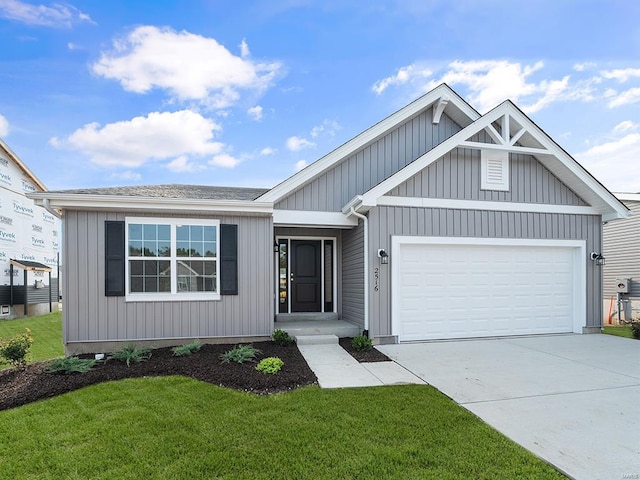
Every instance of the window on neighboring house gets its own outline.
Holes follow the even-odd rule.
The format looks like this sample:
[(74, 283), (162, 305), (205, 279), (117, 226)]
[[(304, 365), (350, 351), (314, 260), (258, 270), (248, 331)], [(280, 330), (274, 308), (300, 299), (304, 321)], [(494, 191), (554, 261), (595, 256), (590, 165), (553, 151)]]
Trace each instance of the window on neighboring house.
[(486, 190), (509, 191), (509, 154), (507, 151), (493, 150), (481, 150), (481, 189)]
[(127, 252), (126, 267), (127, 297), (133, 300), (210, 300), (219, 298), (219, 220), (145, 218), (127, 218), (126, 223), (126, 236)]

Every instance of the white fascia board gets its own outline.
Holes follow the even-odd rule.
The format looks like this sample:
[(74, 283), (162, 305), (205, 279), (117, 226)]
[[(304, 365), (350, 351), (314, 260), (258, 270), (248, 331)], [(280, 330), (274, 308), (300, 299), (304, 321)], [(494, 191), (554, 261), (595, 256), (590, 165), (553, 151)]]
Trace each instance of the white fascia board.
[[(542, 145), (548, 150), (544, 156), (551, 156), (563, 165), (567, 170), (593, 193), (592, 200), (599, 199), (606, 209), (593, 205), (603, 217), (612, 215), (616, 218), (625, 218), (629, 215), (628, 210), (620, 201), (541, 130), (513, 104), (509, 101), (505, 101), (483, 116), (448, 139), (411, 163), (395, 174), (362, 195), (364, 204), (376, 204), (378, 199), (454, 149), (465, 144), (466, 140), (484, 129), (502, 116), (508, 114), (515, 119)], [(561, 180), (568, 184), (570, 180), (561, 169), (554, 169), (552, 161), (547, 167)], [(483, 143), (476, 146), (464, 146), (464, 148), (484, 148)], [(514, 151), (521, 147), (514, 146)]]
[(46, 199), (52, 208), (63, 209), (81, 209), (123, 211), (158, 211), (213, 212), (244, 213), (268, 215), (273, 214), (273, 204), (268, 202), (222, 200), (155, 197), (141, 197), (102, 195), (88, 195), (53, 193), (44, 192), (28, 194), (27, 196), (32, 199), (39, 205), (44, 205)]
[(43, 191), (47, 190), (46, 186), (40, 181), (32, 171), (28, 168), (2, 139), (0, 139), (0, 146), (10, 158), (25, 174), (31, 180)]
[(434, 104), (441, 98), (446, 96), (451, 104), (455, 106), (472, 120), (476, 120), (480, 115), (467, 104), (447, 85), (443, 84), (371, 127), (331, 152), (282, 182), (256, 200), (275, 203), (336, 164), (408, 119)]
[(378, 206), (392, 206), (426, 208), (436, 208), (460, 210), (477, 210), (532, 213), (550, 213), (565, 214), (588, 215), (599, 215), (600, 213), (594, 207), (584, 206), (545, 204), (470, 200), (430, 198), (388, 196), (383, 196), (378, 201)]
[(275, 226), (280, 226), (299, 227), (304, 226), (309, 227), (352, 228), (357, 225), (357, 218), (348, 216), (340, 212), (312, 211), (284, 210), (273, 210), (273, 220)]
[[(506, 103), (509, 108), (509, 113), (542, 145), (566, 168), (579, 180), (589, 188), (597, 198), (606, 204), (613, 212), (600, 211), (603, 216), (609, 216), (613, 214), (615, 218), (625, 218), (629, 216), (629, 210), (618, 199), (574, 159), (554, 141), (530, 119), (525, 115), (511, 102), (507, 101)], [(570, 183), (569, 179), (563, 177), (563, 171), (554, 171), (552, 164), (550, 171), (566, 184)], [(588, 201), (592, 200), (584, 198)]]

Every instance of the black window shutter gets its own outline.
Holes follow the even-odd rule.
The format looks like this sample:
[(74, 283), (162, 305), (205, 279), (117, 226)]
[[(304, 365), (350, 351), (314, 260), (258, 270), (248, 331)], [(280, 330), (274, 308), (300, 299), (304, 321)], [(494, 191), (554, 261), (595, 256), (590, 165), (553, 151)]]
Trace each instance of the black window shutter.
[(105, 221), (105, 296), (125, 296), (125, 221)]
[(227, 224), (221, 224), (220, 227), (220, 292), (221, 295), (238, 295), (238, 271), (237, 238), (237, 225)]

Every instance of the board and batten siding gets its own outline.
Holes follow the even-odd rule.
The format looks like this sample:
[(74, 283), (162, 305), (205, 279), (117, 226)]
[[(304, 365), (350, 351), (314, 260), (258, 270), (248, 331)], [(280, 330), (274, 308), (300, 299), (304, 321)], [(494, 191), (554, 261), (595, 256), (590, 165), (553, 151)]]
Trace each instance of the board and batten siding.
[(461, 130), (459, 126), (444, 113), (437, 125), (432, 123), (432, 109), (429, 108), (347, 158), (333, 168), (319, 176), (276, 204), (275, 209), (319, 211), (338, 211), (356, 195), (362, 194)]
[[(105, 220), (125, 221), (125, 214), (117, 213), (76, 211), (65, 211), (63, 253), (68, 273), (64, 277), (64, 326), (63, 337), (65, 344), (75, 343), (141, 340), (255, 336), (270, 336), (273, 328), (273, 288), (267, 287), (273, 283), (272, 217), (225, 216), (205, 217), (219, 219), (222, 224), (238, 224), (238, 295), (223, 295), (220, 301), (127, 302), (124, 297), (105, 297), (104, 256)], [(176, 218), (206, 218), (197, 215), (185, 216), (181, 215)], [(144, 215), (150, 217), (177, 217), (164, 215)]]
[(497, 201), (583, 206), (587, 204), (556, 177), (551, 172), (532, 156), (519, 154), (510, 154), (510, 191), (481, 190), (481, 172), (480, 149), (456, 148), (387, 194), (393, 196), (456, 199), (486, 201)]
[(632, 214), (629, 218), (608, 222), (603, 227), (603, 252), (606, 262), (603, 268), (603, 290), (605, 313), (605, 321), (607, 316), (610, 303), (612, 296), (614, 303), (612, 309), (617, 310), (615, 302), (617, 294), (616, 289), (617, 279), (631, 278), (630, 289), (630, 294), (624, 297), (632, 301), (634, 309), (640, 307), (640, 202), (634, 201), (624, 201), (625, 205), (631, 210)]
[[(585, 240), (587, 252), (600, 251), (602, 238), (601, 217), (597, 215), (580, 215), (469, 210), (404, 207), (384, 207), (373, 208), (369, 213), (370, 317), (370, 330), (373, 337), (391, 335), (391, 269), (392, 255), (388, 265), (381, 265), (377, 256), (377, 249), (382, 248), (391, 253), (391, 236), (396, 235), (415, 236), (491, 238)], [(602, 306), (601, 290), (601, 269), (585, 257), (586, 269), (587, 326), (600, 326)], [(375, 290), (375, 267), (379, 268), (378, 279), (378, 291)]]
[(342, 263), (341, 267), (342, 287), (342, 318), (364, 329), (364, 226), (361, 220), (358, 226), (344, 232), (342, 236)]

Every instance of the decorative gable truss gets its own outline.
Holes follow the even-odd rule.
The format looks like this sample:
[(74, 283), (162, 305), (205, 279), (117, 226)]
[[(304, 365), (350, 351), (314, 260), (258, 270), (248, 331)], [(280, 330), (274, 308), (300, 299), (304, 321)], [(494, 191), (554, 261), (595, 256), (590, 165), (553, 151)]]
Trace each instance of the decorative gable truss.
[[(601, 214), (604, 221), (627, 217), (630, 213), (610, 192), (510, 101), (505, 101), (399, 171), (364, 194), (353, 199), (341, 210), (348, 215), (353, 210), (362, 213), (375, 206), (397, 204), (398, 199), (386, 196), (390, 191), (451, 151), (459, 147), (480, 150), (483, 163), (482, 188), (493, 190), (508, 190), (509, 170), (508, 157), (510, 153), (532, 155), (543, 165), (589, 205), (588, 207), (572, 207), (568, 213)], [(523, 204), (507, 205), (503, 202), (484, 202), (482, 209), (511, 210), (515, 208), (522, 211), (532, 208), (536, 211), (540, 208), (553, 208), (557, 211), (562, 211), (564, 206), (530, 206)], [(470, 201), (448, 200), (446, 208), (469, 208)], [(435, 199), (415, 199), (413, 203), (422, 202), (420, 206), (443, 201)]]

